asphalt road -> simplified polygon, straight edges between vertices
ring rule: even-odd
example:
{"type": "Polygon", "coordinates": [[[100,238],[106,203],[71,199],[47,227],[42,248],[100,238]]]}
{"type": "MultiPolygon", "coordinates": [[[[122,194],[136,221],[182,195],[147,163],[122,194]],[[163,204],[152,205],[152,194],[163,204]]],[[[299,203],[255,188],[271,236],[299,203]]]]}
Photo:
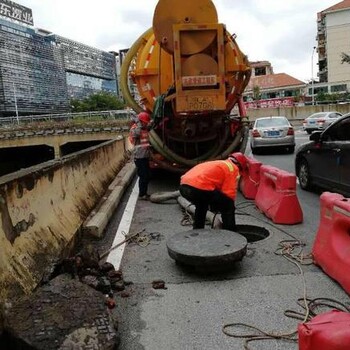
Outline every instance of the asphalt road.
{"type": "MultiPolygon", "coordinates": [[[[174,201],[164,204],[157,204],[145,201],[137,201],[130,220],[130,232],[142,232],[151,239],[147,242],[130,243],[125,248],[121,263],[124,280],[131,283],[127,288],[130,297],[123,298],[116,296],[121,342],[119,350],[207,350],[243,349],[244,339],[225,335],[222,328],[229,323],[244,323],[268,332],[283,333],[294,333],[300,321],[283,315],[287,308],[304,312],[297,304],[297,300],[305,295],[310,298],[328,297],[349,304],[349,298],[339,285],[328,277],[315,265],[298,265],[275,253],[281,241],[293,239],[298,239],[305,243],[304,254],[310,253],[319,223],[319,194],[302,191],[298,186],[297,194],[305,218],[302,224],[294,225],[276,225],[257,210],[253,202],[246,199],[239,195],[236,203],[238,224],[259,226],[269,230],[269,238],[248,244],[247,255],[230,272],[207,275],[200,274],[187,270],[176,264],[167,253],[166,240],[175,233],[192,229],[181,224],[184,215],[179,205],[174,201]],[[156,280],[163,280],[167,289],[153,289],[152,282],[156,280]]],[[[294,173],[294,155],[270,153],[256,156],[264,164],[269,164],[294,173]]],[[[151,192],[173,191],[177,189],[179,180],[178,176],[160,172],[152,181],[151,192]]],[[[298,349],[297,342],[278,340],[263,340],[249,343],[250,349],[269,350],[277,349],[290,350],[298,349]]],[[[113,218],[109,226],[107,236],[113,236],[123,220],[120,210],[113,218]]],[[[256,334],[255,330],[243,328],[228,328],[229,332],[256,334]]],[[[308,134],[297,130],[296,139],[298,144],[308,140],[308,134]]],[[[251,155],[248,147],[246,154],[251,155]]]]}
{"type": "MultiPolygon", "coordinates": [[[[266,164],[274,166],[292,173],[294,173],[294,160],[295,154],[286,154],[285,152],[277,150],[265,151],[261,154],[257,155],[252,155],[250,147],[248,142],[246,151],[246,155],[255,158],[264,164],[266,164]]],[[[301,127],[297,127],[299,128],[295,128],[295,133],[296,149],[303,143],[308,142],[310,135],[303,131],[301,127]]]]}

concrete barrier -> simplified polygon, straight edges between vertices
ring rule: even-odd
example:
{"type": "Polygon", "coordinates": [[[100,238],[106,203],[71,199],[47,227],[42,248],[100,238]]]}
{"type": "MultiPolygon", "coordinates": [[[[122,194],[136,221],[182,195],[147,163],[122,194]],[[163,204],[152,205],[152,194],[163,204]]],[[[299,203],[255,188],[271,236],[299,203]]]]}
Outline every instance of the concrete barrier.
{"type": "Polygon", "coordinates": [[[350,113],[350,106],[349,102],[344,104],[334,104],[307,106],[280,107],[276,108],[265,108],[251,109],[247,109],[247,115],[249,116],[249,120],[252,122],[261,117],[276,116],[280,115],[286,117],[294,126],[298,126],[302,125],[302,121],[307,117],[314,113],[318,112],[337,111],[343,114],[350,113]]]}
{"type": "Polygon", "coordinates": [[[108,186],[108,191],[102,199],[98,208],[84,223],[82,227],[84,234],[92,236],[96,238],[102,238],[105,229],[110,219],[118,205],[126,189],[134,177],[136,173],[136,168],[134,162],[128,162],[124,167],[119,173],[112,183],[108,186]]]}
{"type": "Polygon", "coordinates": [[[0,250],[0,303],[17,297],[24,293],[29,293],[38,285],[49,266],[61,258],[74,242],[76,232],[103,195],[112,181],[126,162],[126,147],[124,137],[118,138],[59,159],[47,162],[37,166],[22,170],[0,178],[0,250]]]}

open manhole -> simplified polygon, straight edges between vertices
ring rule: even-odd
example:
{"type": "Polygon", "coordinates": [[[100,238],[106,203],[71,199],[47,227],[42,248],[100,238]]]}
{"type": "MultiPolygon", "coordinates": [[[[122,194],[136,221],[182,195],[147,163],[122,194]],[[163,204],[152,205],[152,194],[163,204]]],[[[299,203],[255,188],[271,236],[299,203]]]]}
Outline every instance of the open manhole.
{"type": "Polygon", "coordinates": [[[248,242],[249,243],[256,242],[264,239],[268,237],[269,237],[270,233],[268,230],[263,227],[252,225],[236,225],[236,231],[246,238],[248,242]]]}

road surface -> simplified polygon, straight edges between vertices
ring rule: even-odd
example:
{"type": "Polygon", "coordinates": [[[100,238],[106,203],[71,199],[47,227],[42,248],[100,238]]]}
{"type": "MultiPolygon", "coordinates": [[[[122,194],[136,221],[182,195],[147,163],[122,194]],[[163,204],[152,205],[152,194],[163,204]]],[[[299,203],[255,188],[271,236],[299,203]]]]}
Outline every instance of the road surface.
{"type": "MultiPolygon", "coordinates": [[[[117,310],[120,322],[121,350],[206,350],[243,349],[244,339],[228,336],[222,331],[225,325],[233,323],[241,323],[257,327],[267,332],[292,333],[296,331],[299,320],[285,316],[284,311],[288,309],[304,312],[297,304],[298,298],[333,298],[349,305],[349,298],[339,285],[328,277],[315,265],[300,265],[276,253],[282,241],[297,239],[305,243],[304,254],[310,253],[319,223],[319,194],[302,191],[298,186],[297,195],[303,210],[304,220],[302,224],[294,225],[276,225],[256,209],[254,202],[245,199],[240,194],[236,200],[237,212],[237,224],[262,226],[269,231],[269,238],[248,244],[247,254],[230,272],[207,275],[199,274],[177,265],[168,255],[165,241],[174,234],[192,228],[182,225],[184,213],[175,201],[165,204],[159,204],[136,200],[137,188],[132,187],[122,209],[116,212],[108,228],[107,236],[110,240],[123,230],[142,232],[151,239],[147,242],[131,243],[126,246],[122,253],[109,258],[122,269],[125,281],[129,282],[126,290],[130,296],[126,298],[117,297],[117,310]],[[166,289],[153,289],[151,283],[156,280],[164,280],[166,289]]],[[[255,157],[264,164],[269,164],[294,173],[294,155],[268,153],[255,157]]],[[[178,176],[160,172],[152,181],[151,192],[175,191],[179,182],[178,176]]],[[[263,340],[249,343],[249,349],[270,350],[275,349],[291,350],[299,349],[296,342],[277,340],[263,340]]],[[[308,135],[300,130],[296,133],[297,144],[308,141],[308,135]]],[[[239,328],[226,328],[231,333],[256,333],[256,331],[239,328]]],[[[251,156],[249,147],[246,154],[251,156]]]]}

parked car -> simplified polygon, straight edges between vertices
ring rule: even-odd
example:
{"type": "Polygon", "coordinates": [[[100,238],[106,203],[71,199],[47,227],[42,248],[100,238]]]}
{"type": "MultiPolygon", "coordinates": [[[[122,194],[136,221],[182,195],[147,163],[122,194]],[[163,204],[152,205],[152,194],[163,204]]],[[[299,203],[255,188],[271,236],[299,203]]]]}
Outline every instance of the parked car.
{"type": "Polygon", "coordinates": [[[315,131],[310,136],[310,141],[300,146],[296,152],[295,163],[295,169],[301,188],[307,190],[312,189],[313,185],[317,185],[328,190],[340,193],[346,196],[350,196],[350,113],[338,119],[333,123],[324,131],[315,131]]]}
{"type": "Polygon", "coordinates": [[[323,130],[325,129],[336,120],[342,116],[342,114],[338,112],[334,111],[329,111],[331,112],[318,112],[313,114],[306,118],[303,122],[303,130],[307,132],[309,134],[314,131],[319,130],[323,130]]]}
{"type": "Polygon", "coordinates": [[[256,154],[260,149],[270,147],[282,147],[287,149],[289,153],[294,153],[295,147],[295,140],[294,129],[286,117],[282,116],[273,116],[269,117],[265,117],[256,119],[250,135],[250,146],[253,154],[256,154]]]}

